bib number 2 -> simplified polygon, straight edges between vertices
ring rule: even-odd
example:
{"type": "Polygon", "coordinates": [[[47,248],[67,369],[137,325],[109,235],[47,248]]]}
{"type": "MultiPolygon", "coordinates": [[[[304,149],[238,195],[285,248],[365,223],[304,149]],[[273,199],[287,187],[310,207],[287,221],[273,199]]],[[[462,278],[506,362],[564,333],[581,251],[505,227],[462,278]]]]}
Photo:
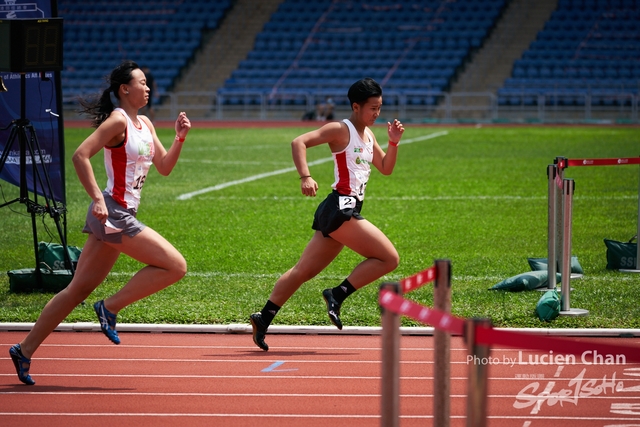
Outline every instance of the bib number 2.
{"type": "Polygon", "coordinates": [[[347,196],[339,196],[339,209],[341,210],[350,209],[354,209],[356,206],[356,199],[355,197],[347,196]]]}

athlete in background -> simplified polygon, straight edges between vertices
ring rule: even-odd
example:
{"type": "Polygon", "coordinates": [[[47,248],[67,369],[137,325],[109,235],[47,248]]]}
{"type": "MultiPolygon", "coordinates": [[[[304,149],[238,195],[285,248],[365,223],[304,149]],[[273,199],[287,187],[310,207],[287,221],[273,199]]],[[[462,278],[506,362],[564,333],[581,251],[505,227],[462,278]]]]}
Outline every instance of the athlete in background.
{"type": "Polygon", "coordinates": [[[335,181],[332,186],[333,190],[316,210],[312,227],[315,232],[296,265],[278,279],[267,302],[261,311],[250,315],[254,343],[266,352],[269,348],[264,339],[268,328],[277,312],[301,285],[314,277],[327,267],[346,246],[365,258],[339,286],[324,290],[322,294],[327,306],[328,318],[338,329],[342,329],[340,310],[342,302],[352,293],[395,269],[399,262],[399,255],[390,240],[375,226],[360,215],[372,163],[384,175],[391,174],[396,163],[399,142],[404,132],[404,126],[397,120],[387,124],[389,147],[385,154],[369,127],[373,125],[380,114],[382,103],[382,89],[373,79],[365,78],[353,84],[347,93],[353,112],[348,120],[332,122],[295,138],[292,143],[293,160],[301,179],[301,192],[306,196],[315,197],[319,185],[311,176],[306,157],[306,149],[322,144],[328,144],[333,156],[335,181]]]}

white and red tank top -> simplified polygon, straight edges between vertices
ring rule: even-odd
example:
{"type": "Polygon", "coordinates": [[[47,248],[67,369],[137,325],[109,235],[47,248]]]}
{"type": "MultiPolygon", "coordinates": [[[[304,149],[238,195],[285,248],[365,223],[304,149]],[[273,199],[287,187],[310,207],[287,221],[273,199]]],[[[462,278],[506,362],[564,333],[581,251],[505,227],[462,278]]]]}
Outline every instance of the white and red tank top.
{"type": "Polygon", "coordinates": [[[341,152],[332,153],[334,160],[334,172],[335,180],[331,187],[342,195],[346,195],[354,197],[361,201],[364,199],[366,185],[368,181],[371,171],[370,163],[373,161],[373,154],[374,140],[370,130],[365,127],[364,133],[366,141],[361,138],[353,125],[347,118],[342,121],[348,126],[350,136],[348,146],[341,152]]]}
{"type": "Polygon", "coordinates": [[[123,109],[117,108],[113,111],[118,111],[123,114],[127,121],[124,141],[116,147],[105,147],[104,158],[108,179],[106,191],[115,201],[125,208],[137,210],[140,202],[141,190],[151,165],[155,150],[152,134],[145,122],[139,118],[140,128],[136,127],[123,109]]]}

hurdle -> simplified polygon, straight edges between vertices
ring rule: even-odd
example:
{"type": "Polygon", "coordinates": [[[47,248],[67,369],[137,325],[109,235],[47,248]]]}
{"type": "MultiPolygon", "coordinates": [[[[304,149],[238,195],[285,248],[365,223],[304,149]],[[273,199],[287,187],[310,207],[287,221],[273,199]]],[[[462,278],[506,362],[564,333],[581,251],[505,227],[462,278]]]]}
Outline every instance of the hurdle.
{"type": "Polygon", "coordinates": [[[561,316],[570,316],[574,317],[585,316],[589,314],[587,310],[575,308],[571,308],[570,303],[571,285],[571,254],[572,212],[573,197],[575,186],[575,182],[571,179],[562,179],[562,209],[563,213],[562,218],[562,243],[561,296],[562,294],[560,313],[561,316]]]}
{"type": "MultiPolygon", "coordinates": [[[[399,358],[400,336],[399,332],[400,322],[400,316],[387,310],[381,306],[381,320],[382,332],[381,336],[382,344],[382,350],[381,354],[382,368],[381,377],[382,381],[381,396],[381,427],[399,427],[399,358]]],[[[389,283],[387,282],[380,285],[380,291],[386,290],[401,296],[400,285],[397,283],[389,283]]]]}
{"type": "MultiPolygon", "coordinates": [[[[488,369],[489,363],[475,363],[470,365],[468,376],[467,411],[467,427],[486,427],[487,423],[488,369]]],[[[491,347],[485,344],[479,343],[476,337],[476,332],[480,327],[485,328],[491,328],[491,320],[483,318],[468,319],[465,324],[465,339],[467,346],[467,356],[473,358],[470,360],[489,360],[491,353],[491,347]]]]}
{"type": "MultiPolygon", "coordinates": [[[[548,289],[556,288],[556,277],[557,267],[571,261],[571,255],[563,254],[565,237],[563,234],[566,227],[563,223],[564,219],[562,211],[564,207],[563,196],[557,189],[563,189],[564,170],[571,166],[615,166],[636,164],[640,166],[640,157],[620,158],[607,158],[593,159],[589,158],[569,159],[565,157],[556,157],[553,165],[549,165],[547,169],[548,181],[548,272],[549,276],[548,289]],[[557,265],[550,261],[555,258],[557,265]]],[[[640,273],[640,245],[637,246],[635,269],[620,269],[619,272],[640,273]]],[[[640,236],[640,179],[639,187],[637,232],[640,236]]]]}
{"type": "MultiPolygon", "coordinates": [[[[450,260],[437,260],[432,268],[416,276],[425,277],[425,282],[415,276],[400,283],[383,283],[380,287],[379,301],[382,319],[382,364],[381,427],[399,427],[399,335],[400,315],[405,315],[424,323],[432,324],[438,332],[442,334],[441,341],[436,341],[436,336],[434,331],[434,385],[433,426],[450,427],[450,335],[463,335],[467,344],[468,356],[475,360],[489,360],[491,347],[476,340],[476,332],[479,328],[492,326],[489,319],[461,319],[450,315],[450,260]],[[415,289],[433,278],[437,281],[434,290],[434,306],[438,305],[444,309],[425,307],[402,297],[402,291],[415,289]]],[[[469,368],[469,377],[467,397],[467,427],[487,427],[487,413],[488,363],[470,363],[469,368]]]]}
{"type": "MultiPolygon", "coordinates": [[[[547,287],[539,289],[539,291],[555,290],[557,285],[556,278],[556,273],[562,273],[562,267],[565,262],[564,249],[564,232],[565,228],[564,217],[563,171],[559,169],[556,163],[548,166],[547,170],[548,182],[548,253],[547,261],[548,273],[548,280],[547,287]]],[[[570,277],[575,278],[582,277],[577,274],[573,275],[570,268],[569,271],[570,277]]],[[[571,263],[571,255],[569,251],[568,263],[571,263]]],[[[572,194],[575,188],[573,183],[572,194]]]]}
{"type": "MultiPolygon", "coordinates": [[[[397,313],[387,310],[381,304],[382,344],[382,386],[381,427],[399,427],[399,365],[400,317],[397,313]]],[[[451,306],[451,261],[441,259],[435,261],[434,265],[426,270],[399,282],[385,282],[380,285],[380,293],[385,291],[399,297],[434,280],[434,308],[445,313],[449,313],[451,306]]],[[[441,427],[450,427],[450,334],[441,329],[435,329],[434,335],[434,425],[441,427]]]]}
{"type": "MultiPolygon", "coordinates": [[[[539,334],[493,328],[489,319],[469,319],[459,318],[440,310],[430,308],[404,298],[394,290],[399,290],[398,284],[382,284],[379,294],[379,304],[384,316],[406,316],[424,324],[429,324],[452,335],[463,335],[467,346],[468,374],[466,427],[487,427],[488,390],[491,347],[498,345],[513,348],[579,356],[593,364],[597,355],[607,354],[625,358],[626,362],[640,363],[640,347],[607,343],[597,343],[567,338],[553,337],[539,334]],[[469,364],[470,357],[474,362],[469,364]]],[[[399,373],[399,369],[385,365],[389,363],[399,364],[399,358],[383,360],[383,376],[381,408],[382,412],[381,423],[383,427],[398,426],[399,409],[390,407],[399,404],[399,395],[391,396],[391,389],[398,390],[399,380],[386,382],[392,372],[399,373]],[[388,410],[393,410],[393,416],[389,416],[388,410]]],[[[383,353],[398,355],[399,346],[397,341],[383,340],[383,344],[395,345],[397,349],[383,349],[383,353]]],[[[399,327],[395,326],[392,331],[383,331],[383,335],[399,334],[399,327]]],[[[383,320],[383,325],[389,325],[394,323],[383,320]]],[[[435,423],[431,424],[440,427],[443,425],[435,423]]],[[[436,392],[434,387],[434,402],[436,392]]]]}

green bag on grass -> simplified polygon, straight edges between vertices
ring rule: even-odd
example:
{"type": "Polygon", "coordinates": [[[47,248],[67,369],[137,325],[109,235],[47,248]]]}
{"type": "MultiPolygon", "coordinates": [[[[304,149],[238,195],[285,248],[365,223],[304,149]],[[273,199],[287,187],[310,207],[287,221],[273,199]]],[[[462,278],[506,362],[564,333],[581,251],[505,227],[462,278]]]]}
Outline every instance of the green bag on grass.
{"type": "MultiPolygon", "coordinates": [[[[31,268],[12,270],[7,272],[9,279],[9,290],[16,293],[35,292],[51,292],[56,293],[61,291],[71,282],[73,275],[70,265],[65,261],[64,248],[61,244],[43,242],[39,242],[38,247],[38,258],[40,262],[41,284],[38,284],[36,272],[35,268],[31,268]]],[[[81,249],[75,246],[67,246],[70,259],[74,269],[81,254],[81,249]]]]}
{"type": "Polygon", "coordinates": [[[34,268],[12,270],[7,272],[9,279],[9,290],[16,293],[41,292],[48,292],[57,293],[64,289],[71,281],[73,277],[71,270],[53,270],[45,268],[40,269],[42,281],[40,287],[37,282],[36,272],[34,268]]]}
{"type": "MultiPolygon", "coordinates": [[[[547,287],[548,283],[548,271],[544,270],[539,270],[519,274],[515,276],[505,279],[488,289],[491,290],[504,290],[513,292],[517,292],[537,289],[547,287]]],[[[561,277],[560,273],[556,273],[556,283],[561,282],[561,277]]]]}
{"type": "Polygon", "coordinates": [[[636,269],[637,247],[637,243],[633,243],[633,240],[637,238],[635,236],[627,242],[621,242],[607,239],[603,239],[607,249],[606,254],[607,262],[606,269],[616,270],[623,269],[636,269]]]}
{"type": "Polygon", "coordinates": [[[560,296],[558,292],[554,290],[549,290],[543,294],[537,303],[535,310],[540,320],[545,321],[550,321],[554,319],[559,316],[561,305],[561,300],[560,296]]]}
{"type": "MultiPolygon", "coordinates": [[[[43,242],[39,242],[38,247],[38,257],[41,263],[41,267],[47,268],[51,270],[68,270],[72,268],[65,261],[64,248],[61,244],[43,242]]],[[[81,249],[75,246],[67,246],[70,258],[75,267],[81,254],[81,249]]]]}
{"type": "MultiPolygon", "coordinates": [[[[530,266],[533,271],[544,270],[548,270],[548,263],[547,258],[528,258],[528,262],[530,266]]],[[[577,256],[572,256],[570,264],[571,273],[580,274],[584,274],[583,269],[580,264],[577,256]]]]}

